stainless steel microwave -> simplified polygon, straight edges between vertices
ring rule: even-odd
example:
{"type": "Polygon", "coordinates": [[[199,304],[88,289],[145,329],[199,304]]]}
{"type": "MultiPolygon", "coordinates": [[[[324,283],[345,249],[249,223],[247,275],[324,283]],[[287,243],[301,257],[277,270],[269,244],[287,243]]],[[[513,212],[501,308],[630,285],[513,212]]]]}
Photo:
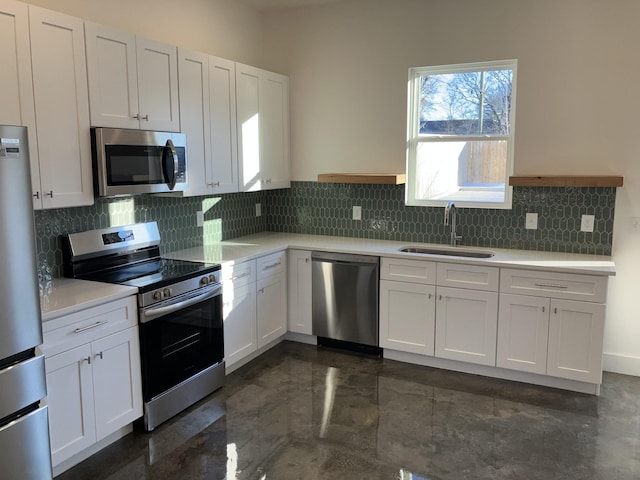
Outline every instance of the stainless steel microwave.
{"type": "Polygon", "coordinates": [[[187,172],[186,134],[177,133],[108,128],[91,128],[91,135],[94,177],[94,185],[99,196],[108,197],[112,196],[183,191],[187,189],[187,172]]]}

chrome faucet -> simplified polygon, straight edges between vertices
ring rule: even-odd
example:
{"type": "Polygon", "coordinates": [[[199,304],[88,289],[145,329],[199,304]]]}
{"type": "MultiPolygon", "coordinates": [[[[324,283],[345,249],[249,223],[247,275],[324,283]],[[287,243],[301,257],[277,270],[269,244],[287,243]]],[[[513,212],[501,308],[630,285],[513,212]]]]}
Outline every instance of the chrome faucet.
{"type": "Polygon", "coordinates": [[[458,241],[462,240],[462,236],[456,234],[456,208],[454,203],[450,201],[445,208],[444,221],[445,226],[451,225],[451,229],[450,238],[451,236],[450,245],[453,247],[457,246],[458,241]]]}

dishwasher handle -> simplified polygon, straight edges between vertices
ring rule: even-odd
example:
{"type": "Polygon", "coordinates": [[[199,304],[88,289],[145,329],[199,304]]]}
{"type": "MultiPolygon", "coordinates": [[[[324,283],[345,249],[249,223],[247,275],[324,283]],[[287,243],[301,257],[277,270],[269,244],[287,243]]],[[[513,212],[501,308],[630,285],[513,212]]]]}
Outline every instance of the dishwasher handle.
{"type": "Polygon", "coordinates": [[[355,254],[349,254],[330,252],[313,251],[311,255],[312,261],[326,262],[331,263],[366,264],[364,265],[373,264],[379,264],[379,257],[375,256],[355,254]]]}

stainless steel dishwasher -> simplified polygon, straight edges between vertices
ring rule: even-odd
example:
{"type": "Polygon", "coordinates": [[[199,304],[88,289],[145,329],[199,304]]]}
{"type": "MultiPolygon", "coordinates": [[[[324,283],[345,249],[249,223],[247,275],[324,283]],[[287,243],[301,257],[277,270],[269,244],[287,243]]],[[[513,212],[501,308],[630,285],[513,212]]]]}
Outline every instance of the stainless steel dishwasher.
{"type": "Polygon", "coordinates": [[[324,339],[336,340],[374,347],[378,347],[378,301],[379,257],[373,256],[320,252],[312,252],[312,333],[318,337],[318,343],[322,345],[324,339]]]}

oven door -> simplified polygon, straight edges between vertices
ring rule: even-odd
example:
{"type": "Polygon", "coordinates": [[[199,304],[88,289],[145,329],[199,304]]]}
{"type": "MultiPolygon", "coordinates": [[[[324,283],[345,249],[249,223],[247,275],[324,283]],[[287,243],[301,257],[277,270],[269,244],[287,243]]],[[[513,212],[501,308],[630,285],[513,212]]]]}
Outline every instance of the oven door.
{"type": "Polygon", "coordinates": [[[217,283],[197,291],[185,294],[140,310],[140,336],[144,402],[150,400],[203,370],[222,361],[224,353],[223,334],[222,285],[217,283]]]}

